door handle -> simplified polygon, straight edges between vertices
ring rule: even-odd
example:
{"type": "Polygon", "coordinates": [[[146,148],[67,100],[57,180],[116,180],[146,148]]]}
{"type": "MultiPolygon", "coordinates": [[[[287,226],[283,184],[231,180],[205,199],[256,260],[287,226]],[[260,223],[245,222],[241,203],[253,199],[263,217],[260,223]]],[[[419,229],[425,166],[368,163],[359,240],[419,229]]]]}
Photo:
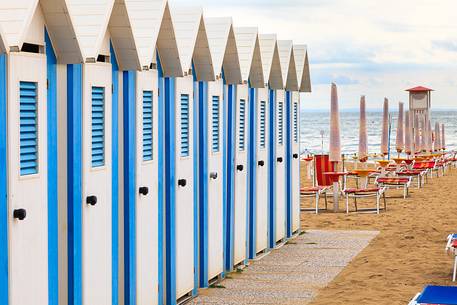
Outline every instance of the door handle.
{"type": "Polygon", "coordinates": [[[139,187],[139,193],[144,196],[146,196],[149,192],[149,191],[148,187],[142,186],[143,187],[139,187]]]}
{"type": "Polygon", "coordinates": [[[90,196],[86,197],[86,204],[88,204],[94,206],[97,204],[97,196],[91,195],[93,196],[90,196]]]}
{"type": "Polygon", "coordinates": [[[282,157],[278,157],[277,160],[278,163],[282,163],[283,162],[283,158],[282,157]]]}
{"type": "Polygon", "coordinates": [[[187,183],[186,179],[179,179],[178,181],[178,185],[182,187],[185,187],[187,183]]]}
{"type": "Polygon", "coordinates": [[[243,171],[244,167],[243,165],[237,165],[236,169],[238,170],[236,171],[243,171]]]}
{"type": "Polygon", "coordinates": [[[215,180],[215,178],[216,180],[218,176],[217,172],[211,172],[210,174],[210,178],[215,180]]]}
{"type": "Polygon", "coordinates": [[[262,167],[264,166],[264,162],[265,161],[261,160],[259,162],[258,160],[258,165],[262,167]]]}
{"type": "Polygon", "coordinates": [[[14,209],[13,212],[13,218],[20,220],[24,220],[26,217],[26,210],[21,208],[19,209],[14,209]]]}
{"type": "Polygon", "coordinates": [[[298,155],[296,152],[294,155],[293,153],[293,158],[296,159],[298,159],[298,155]]]}

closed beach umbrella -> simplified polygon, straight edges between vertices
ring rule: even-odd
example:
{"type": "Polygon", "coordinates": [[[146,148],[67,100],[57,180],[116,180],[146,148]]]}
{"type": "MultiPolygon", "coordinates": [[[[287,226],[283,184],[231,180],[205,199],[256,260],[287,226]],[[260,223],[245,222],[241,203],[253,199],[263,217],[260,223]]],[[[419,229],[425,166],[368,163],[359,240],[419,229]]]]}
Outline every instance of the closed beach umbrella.
{"type": "Polygon", "coordinates": [[[426,137],[427,135],[427,150],[428,152],[432,152],[433,149],[432,144],[432,133],[431,122],[428,116],[427,117],[426,122],[427,129],[426,127],[427,132],[426,137]]]}
{"type": "Polygon", "coordinates": [[[340,131],[340,125],[339,114],[338,101],[337,88],[336,84],[332,83],[331,90],[331,98],[330,121],[330,132],[329,155],[329,160],[332,162],[341,162],[341,154],[340,131]]]}
{"type": "Polygon", "coordinates": [[[360,100],[360,116],[359,137],[359,150],[358,155],[359,161],[364,162],[367,160],[368,156],[367,130],[366,121],[366,107],[365,96],[362,96],[360,100]]]}
{"type": "Polygon", "coordinates": [[[420,128],[420,123],[419,116],[415,115],[414,118],[414,152],[417,152],[415,153],[422,151],[421,139],[420,128]]]}
{"type": "Polygon", "coordinates": [[[382,129],[381,148],[381,154],[383,155],[387,155],[388,153],[388,143],[389,119],[388,100],[386,97],[384,100],[383,112],[382,129]]]}
{"type": "Polygon", "coordinates": [[[398,153],[402,152],[404,149],[405,144],[404,141],[404,115],[403,108],[404,104],[400,102],[399,104],[399,108],[397,124],[396,141],[396,149],[398,153]]]}
{"type": "Polygon", "coordinates": [[[445,134],[445,127],[443,123],[441,126],[441,149],[444,150],[446,149],[445,134]]]}
{"type": "Polygon", "coordinates": [[[411,112],[407,111],[405,113],[405,128],[404,133],[405,145],[405,153],[409,155],[413,152],[412,143],[412,130],[410,122],[410,113],[411,112]]]}
{"type": "Polygon", "coordinates": [[[440,126],[439,122],[436,122],[435,124],[435,128],[434,145],[434,150],[437,151],[441,150],[441,139],[440,126]]]}

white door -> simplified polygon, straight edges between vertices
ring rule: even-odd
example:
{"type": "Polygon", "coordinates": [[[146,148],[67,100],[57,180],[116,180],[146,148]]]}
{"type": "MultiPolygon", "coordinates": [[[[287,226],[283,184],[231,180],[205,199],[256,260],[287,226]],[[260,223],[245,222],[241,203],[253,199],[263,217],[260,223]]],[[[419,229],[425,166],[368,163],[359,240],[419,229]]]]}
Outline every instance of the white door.
{"type": "Polygon", "coordinates": [[[275,121],[276,129],[276,180],[276,209],[275,213],[276,225],[275,229],[276,237],[275,241],[279,241],[285,237],[286,217],[286,195],[285,191],[286,187],[285,162],[285,139],[286,135],[285,128],[285,94],[284,90],[277,90],[276,99],[276,123],[275,121]]]}
{"type": "Polygon", "coordinates": [[[247,239],[246,241],[247,225],[247,185],[248,181],[247,177],[248,125],[248,89],[247,85],[238,85],[237,90],[236,117],[236,130],[235,153],[235,174],[234,219],[234,265],[238,264],[246,259],[247,239]]]}
{"type": "Polygon", "coordinates": [[[222,140],[223,112],[224,107],[223,102],[223,80],[208,83],[208,132],[207,136],[208,142],[208,170],[209,176],[205,178],[208,179],[208,279],[211,279],[223,272],[223,183],[224,179],[223,174],[223,144],[222,140]]]}
{"type": "Polygon", "coordinates": [[[193,290],[194,286],[194,199],[193,171],[193,75],[181,78],[176,78],[175,116],[176,120],[175,124],[176,140],[175,138],[176,149],[175,180],[176,178],[175,212],[176,217],[175,221],[176,233],[176,297],[180,298],[193,290]]]}
{"type": "Polygon", "coordinates": [[[112,102],[112,77],[111,64],[105,63],[96,63],[92,64],[84,64],[83,73],[83,128],[82,132],[83,138],[83,182],[82,223],[82,291],[83,304],[89,304],[106,305],[111,304],[112,291],[111,282],[112,278],[111,261],[111,246],[112,238],[111,233],[112,193],[111,189],[112,185],[111,177],[112,163],[111,156],[112,138],[111,134],[112,102]]]}
{"type": "Polygon", "coordinates": [[[8,125],[8,194],[9,280],[9,305],[19,305],[48,304],[48,256],[47,221],[47,110],[46,77],[46,59],[44,55],[38,54],[18,54],[10,53],[8,60],[8,112],[7,117],[8,125]]]}
{"type": "Polygon", "coordinates": [[[256,253],[257,253],[267,248],[268,236],[268,166],[268,135],[269,117],[268,108],[269,110],[268,100],[269,96],[267,88],[260,88],[258,92],[257,123],[256,160],[257,160],[256,179],[256,253]]]}
{"type": "Polygon", "coordinates": [[[291,196],[292,200],[292,233],[296,232],[300,226],[300,162],[299,160],[300,152],[300,95],[298,92],[293,92],[292,97],[291,113],[292,131],[292,156],[291,169],[292,177],[291,184],[292,192],[291,196]]]}
{"type": "Polygon", "coordinates": [[[136,195],[136,270],[137,292],[137,304],[158,304],[158,197],[158,144],[158,97],[157,93],[158,83],[158,76],[156,70],[137,72],[136,77],[136,195]]]}

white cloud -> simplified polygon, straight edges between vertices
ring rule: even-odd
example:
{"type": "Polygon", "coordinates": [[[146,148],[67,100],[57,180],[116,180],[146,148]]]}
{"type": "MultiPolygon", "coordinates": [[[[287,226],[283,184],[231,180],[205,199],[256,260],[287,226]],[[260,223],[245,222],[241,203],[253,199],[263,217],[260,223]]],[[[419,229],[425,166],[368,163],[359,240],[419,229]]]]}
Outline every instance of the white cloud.
{"type": "Polygon", "coordinates": [[[292,39],[297,43],[307,43],[309,50],[313,88],[313,93],[304,95],[305,104],[312,108],[328,108],[330,91],[330,86],[321,84],[326,80],[341,80],[339,91],[342,103],[340,108],[357,107],[361,93],[367,95],[368,107],[381,107],[383,97],[388,96],[392,101],[407,100],[407,95],[403,89],[416,85],[430,86],[436,90],[433,94],[432,102],[434,107],[456,107],[457,77],[457,21],[454,14],[457,10],[457,0],[386,0],[382,1],[372,0],[264,0],[170,0],[171,3],[204,6],[206,16],[232,16],[237,26],[258,26],[262,33],[277,33],[280,39],[292,39]]]}

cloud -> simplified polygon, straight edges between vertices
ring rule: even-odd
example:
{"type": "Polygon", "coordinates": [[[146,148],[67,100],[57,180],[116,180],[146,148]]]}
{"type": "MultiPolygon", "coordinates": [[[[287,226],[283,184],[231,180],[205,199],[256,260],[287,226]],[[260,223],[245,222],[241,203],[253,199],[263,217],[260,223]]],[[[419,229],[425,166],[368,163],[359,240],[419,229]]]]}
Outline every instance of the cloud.
{"type": "Polygon", "coordinates": [[[439,40],[434,40],[436,41],[432,41],[432,46],[436,48],[441,49],[452,52],[457,52],[457,41],[439,40]]]}

